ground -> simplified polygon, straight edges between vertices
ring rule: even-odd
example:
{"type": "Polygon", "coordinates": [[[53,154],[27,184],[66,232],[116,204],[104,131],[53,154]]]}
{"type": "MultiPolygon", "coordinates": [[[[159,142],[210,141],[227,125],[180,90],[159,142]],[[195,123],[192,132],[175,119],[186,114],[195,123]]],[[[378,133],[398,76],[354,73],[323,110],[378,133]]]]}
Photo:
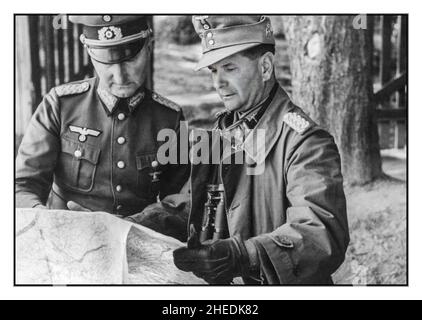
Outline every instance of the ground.
{"type": "MultiPolygon", "coordinates": [[[[347,253],[345,262],[334,276],[335,283],[360,285],[375,284],[407,284],[407,241],[406,196],[407,192],[406,181],[406,166],[405,151],[398,152],[382,151],[383,171],[389,176],[362,187],[345,187],[351,241],[347,253]]],[[[211,127],[214,116],[222,107],[217,96],[213,91],[210,74],[206,69],[197,73],[193,70],[201,52],[199,45],[180,46],[172,44],[161,44],[158,39],[155,50],[155,60],[154,89],[173,100],[181,105],[191,126],[211,127]]],[[[276,69],[278,78],[289,92],[290,76],[288,70],[288,58],[285,51],[286,43],[278,40],[277,45],[276,69]]]]}
{"type": "Polygon", "coordinates": [[[390,176],[362,187],[345,188],[347,203],[349,224],[351,239],[345,262],[334,278],[338,283],[363,285],[370,284],[407,284],[407,236],[406,195],[407,191],[406,184],[406,158],[391,156],[383,153],[383,171],[390,176]]]}

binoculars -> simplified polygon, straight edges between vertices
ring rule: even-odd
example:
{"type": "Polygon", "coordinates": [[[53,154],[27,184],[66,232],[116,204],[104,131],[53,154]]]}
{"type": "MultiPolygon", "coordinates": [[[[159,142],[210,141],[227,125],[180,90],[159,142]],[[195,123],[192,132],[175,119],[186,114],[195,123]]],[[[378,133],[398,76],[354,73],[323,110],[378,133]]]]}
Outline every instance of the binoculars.
{"type": "Polygon", "coordinates": [[[204,206],[204,210],[203,214],[202,225],[200,236],[200,242],[202,243],[208,240],[214,241],[219,239],[223,239],[228,237],[228,231],[227,220],[225,212],[225,208],[224,189],[223,184],[207,184],[207,201],[204,206]]]}

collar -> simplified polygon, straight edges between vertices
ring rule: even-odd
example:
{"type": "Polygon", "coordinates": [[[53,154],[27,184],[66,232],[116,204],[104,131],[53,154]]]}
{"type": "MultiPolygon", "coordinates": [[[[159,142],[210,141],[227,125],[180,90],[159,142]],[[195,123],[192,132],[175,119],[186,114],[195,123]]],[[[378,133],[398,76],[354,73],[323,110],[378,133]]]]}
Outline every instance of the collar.
{"type": "Polygon", "coordinates": [[[106,111],[108,115],[112,114],[121,101],[126,100],[129,113],[132,113],[143,100],[145,97],[145,90],[142,86],[133,96],[127,99],[119,98],[115,96],[108,91],[98,86],[97,92],[101,100],[106,107],[106,111]]]}
{"type": "Polygon", "coordinates": [[[110,114],[116,106],[119,100],[118,98],[106,90],[100,87],[98,87],[97,90],[97,92],[101,100],[108,110],[110,114]]]}
{"type": "Polygon", "coordinates": [[[132,97],[129,98],[128,103],[129,111],[132,113],[140,103],[144,100],[145,96],[145,90],[142,86],[132,97]]]}
{"type": "Polygon", "coordinates": [[[259,104],[252,108],[242,113],[238,112],[234,112],[233,117],[231,116],[232,124],[224,128],[223,120],[220,124],[219,122],[218,125],[220,129],[231,130],[237,127],[244,127],[251,130],[256,126],[262,116],[265,112],[268,107],[273,100],[279,86],[278,83],[275,83],[272,88],[267,98],[259,104]]]}
{"type": "MultiPolygon", "coordinates": [[[[263,114],[256,124],[256,125],[246,136],[245,141],[238,147],[241,149],[257,164],[262,164],[279,137],[282,127],[283,117],[288,111],[288,104],[290,100],[286,92],[277,84],[274,96],[263,114]]],[[[222,157],[222,161],[238,150],[227,150],[222,157]]]]}

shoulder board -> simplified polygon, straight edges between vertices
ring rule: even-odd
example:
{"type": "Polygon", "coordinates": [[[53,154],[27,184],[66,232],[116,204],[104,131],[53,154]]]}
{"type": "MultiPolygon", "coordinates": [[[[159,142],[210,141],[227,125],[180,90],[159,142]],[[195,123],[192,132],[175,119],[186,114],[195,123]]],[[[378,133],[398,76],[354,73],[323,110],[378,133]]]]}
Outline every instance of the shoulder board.
{"type": "Polygon", "coordinates": [[[289,112],[284,115],[283,120],[284,122],[294,130],[300,134],[303,134],[307,129],[311,127],[311,123],[302,116],[299,114],[295,112],[289,112]]]}
{"type": "Polygon", "coordinates": [[[153,91],[152,96],[153,100],[163,105],[176,111],[180,111],[181,110],[179,106],[175,103],[154,92],[153,91]]]}
{"type": "Polygon", "coordinates": [[[87,82],[83,82],[79,83],[73,83],[61,85],[57,87],[55,87],[55,91],[56,93],[59,97],[71,95],[78,94],[85,92],[90,88],[90,84],[87,82]]]}

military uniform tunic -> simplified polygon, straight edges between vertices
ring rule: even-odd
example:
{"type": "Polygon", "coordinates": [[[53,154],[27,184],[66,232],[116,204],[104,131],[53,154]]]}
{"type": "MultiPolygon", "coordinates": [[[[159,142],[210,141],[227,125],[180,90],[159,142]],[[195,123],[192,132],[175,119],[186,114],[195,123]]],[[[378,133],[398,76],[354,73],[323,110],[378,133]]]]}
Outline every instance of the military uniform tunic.
{"type": "Polygon", "coordinates": [[[139,212],[146,206],[155,201],[158,191],[160,197],[178,192],[188,176],[187,166],[169,165],[154,167],[158,148],[157,135],[161,129],[172,129],[178,132],[179,122],[183,120],[183,113],[177,105],[146,89],[141,89],[130,99],[119,99],[98,87],[98,77],[54,88],[46,95],[34,114],[30,122],[18,152],[16,163],[16,207],[33,207],[48,202],[48,206],[53,209],[66,209],[66,202],[72,200],[93,211],[103,211],[125,216],[139,212]],[[152,184],[152,171],[161,171],[158,187],[152,184]]]}

